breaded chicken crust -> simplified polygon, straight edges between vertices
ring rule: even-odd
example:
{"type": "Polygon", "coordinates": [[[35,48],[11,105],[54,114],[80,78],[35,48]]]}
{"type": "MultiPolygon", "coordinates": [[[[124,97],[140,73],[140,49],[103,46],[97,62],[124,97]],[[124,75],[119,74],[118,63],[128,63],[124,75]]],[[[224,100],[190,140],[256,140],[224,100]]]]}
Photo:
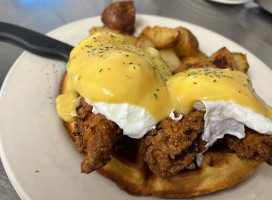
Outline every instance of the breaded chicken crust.
{"type": "Polygon", "coordinates": [[[251,160],[262,162],[266,162],[270,165],[272,165],[272,135],[267,135],[261,134],[251,129],[247,128],[246,127],[245,133],[246,131],[246,137],[242,139],[232,136],[227,136],[228,146],[230,149],[236,152],[238,157],[242,159],[246,159],[251,160]]]}
{"type": "Polygon", "coordinates": [[[196,154],[202,152],[205,148],[205,142],[201,138],[201,134],[204,128],[204,111],[191,111],[188,115],[183,117],[180,121],[178,121],[168,118],[162,121],[157,125],[156,129],[154,129],[146,136],[145,141],[147,148],[144,158],[150,169],[153,173],[158,175],[163,178],[173,176],[175,175],[183,169],[195,169],[195,163],[193,162],[196,156],[196,154]]]}
{"type": "Polygon", "coordinates": [[[104,115],[100,114],[94,114],[92,111],[93,108],[85,102],[84,98],[81,98],[80,102],[76,110],[77,114],[75,118],[75,129],[73,133],[75,140],[75,144],[81,154],[82,153],[84,155],[84,159],[81,165],[81,172],[85,173],[89,173],[104,166],[111,160],[110,156],[114,149],[116,141],[121,137],[122,130],[118,126],[117,124],[107,119],[104,115]]]}
{"type": "MultiPolygon", "coordinates": [[[[174,120],[169,117],[162,121],[145,136],[145,142],[147,146],[144,159],[151,171],[155,174],[163,178],[174,176],[184,169],[196,169],[195,160],[197,154],[205,150],[205,141],[201,140],[201,135],[204,129],[204,117],[205,111],[199,111],[193,110],[179,121],[174,120]]],[[[122,131],[117,124],[109,120],[103,114],[94,114],[91,107],[82,97],[76,110],[77,114],[74,127],[73,136],[77,149],[84,155],[84,159],[80,166],[83,173],[89,173],[102,167],[111,160],[110,156],[117,147],[118,140],[123,136],[122,131]]],[[[272,135],[264,135],[256,132],[246,127],[246,137],[241,140],[233,136],[226,136],[227,144],[228,148],[237,153],[238,158],[261,162],[266,162],[271,165],[272,163],[272,135]]]]}

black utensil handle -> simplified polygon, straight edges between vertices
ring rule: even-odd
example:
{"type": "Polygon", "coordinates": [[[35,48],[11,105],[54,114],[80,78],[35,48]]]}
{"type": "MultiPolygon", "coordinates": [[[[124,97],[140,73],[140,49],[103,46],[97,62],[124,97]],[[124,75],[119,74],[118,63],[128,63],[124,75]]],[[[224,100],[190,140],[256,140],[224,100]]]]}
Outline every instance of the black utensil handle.
{"type": "Polygon", "coordinates": [[[13,44],[22,48],[32,53],[47,57],[54,58],[66,61],[68,61],[70,53],[73,48],[73,46],[67,44],[54,39],[47,36],[31,30],[15,25],[7,23],[1,22],[0,23],[0,41],[1,41],[13,44]]]}

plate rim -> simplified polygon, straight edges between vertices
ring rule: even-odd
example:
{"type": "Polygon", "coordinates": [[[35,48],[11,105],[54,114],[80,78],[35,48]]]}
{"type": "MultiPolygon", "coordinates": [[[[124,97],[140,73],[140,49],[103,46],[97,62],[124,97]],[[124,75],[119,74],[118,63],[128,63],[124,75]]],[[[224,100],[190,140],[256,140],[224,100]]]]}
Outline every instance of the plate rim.
{"type": "MultiPolygon", "coordinates": [[[[13,187],[21,199],[32,200],[33,200],[25,191],[22,186],[16,179],[14,171],[11,170],[7,155],[4,148],[3,141],[4,140],[1,140],[3,132],[1,124],[3,123],[2,115],[0,115],[0,155],[4,168],[13,187]]],[[[253,56],[253,58],[258,60],[260,62],[270,70],[271,70],[271,68],[254,54],[250,51],[241,45],[237,43],[231,39],[216,32],[207,28],[185,21],[179,19],[161,16],[156,15],[140,14],[136,14],[136,18],[139,17],[144,17],[142,18],[151,17],[172,20],[186,24],[211,32],[217,36],[217,37],[224,38],[230,41],[236,45],[244,49],[248,52],[253,56]]],[[[2,111],[2,106],[1,106],[6,86],[8,84],[9,78],[16,69],[14,66],[23,58],[27,51],[24,50],[18,57],[14,62],[10,68],[4,80],[0,90],[0,114],[2,111]]],[[[99,16],[92,16],[94,17],[90,17],[77,20],[61,26],[54,29],[47,33],[45,34],[52,37],[51,34],[55,31],[63,28],[86,20],[87,21],[91,19],[97,19],[101,17],[99,16]]]]}
{"type": "Polygon", "coordinates": [[[230,0],[208,0],[210,1],[223,4],[234,5],[243,4],[248,2],[251,0],[238,0],[234,1],[230,0]]]}

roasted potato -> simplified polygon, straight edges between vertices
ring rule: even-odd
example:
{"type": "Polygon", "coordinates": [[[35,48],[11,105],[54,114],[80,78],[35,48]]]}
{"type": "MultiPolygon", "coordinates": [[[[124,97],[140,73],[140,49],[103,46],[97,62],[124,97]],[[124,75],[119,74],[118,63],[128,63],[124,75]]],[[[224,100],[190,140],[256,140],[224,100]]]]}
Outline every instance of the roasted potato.
{"type": "Polygon", "coordinates": [[[162,57],[171,70],[172,71],[174,71],[181,63],[179,57],[178,57],[173,49],[174,48],[164,48],[159,51],[162,57]]]}
{"type": "MultiPolygon", "coordinates": [[[[115,29],[111,29],[106,27],[93,27],[89,30],[89,34],[91,35],[98,31],[108,31],[118,33],[122,34],[121,33],[121,32],[115,29]]],[[[132,44],[136,45],[137,39],[134,35],[130,35],[130,34],[123,33],[123,34],[132,44]]]]}
{"type": "Polygon", "coordinates": [[[206,60],[208,57],[207,55],[200,51],[195,55],[194,56],[190,56],[182,57],[181,59],[181,63],[185,63],[194,64],[194,63],[206,60]]]}
{"type": "MultiPolygon", "coordinates": [[[[246,55],[241,53],[234,53],[230,52],[227,48],[223,47],[217,51],[208,58],[204,60],[200,60],[200,61],[193,63],[187,62],[183,62],[184,60],[189,59],[190,61],[190,57],[186,57],[180,61],[183,61],[174,72],[176,73],[182,71],[184,71],[190,68],[203,68],[208,67],[225,69],[230,68],[232,68],[240,71],[246,73],[249,67],[248,63],[246,59],[246,55]]],[[[203,58],[204,59],[204,55],[203,58]]]]}
{"type": "Polygon", "coordinates": [[[136,45],[137,47],[142,49],[143,50],[148,49],[146,48],[151,47],[155,48],[155,46],[152,41],[152,40],[147,37],[148,36],[142,35],[137,41],[136,45]]]}
{"type": "Polygon", "coordinates": [[[118,30],[118,31],[130,34],[134,34],[135,24],[135,9],[134,5],[132,1],[125,1],[123,2],[117,2],[113,3],[106,7],[102,14],[102,21],[105,25],[105,26],[109,28],[118,30]]]}
{"type": "Polygon", "coordinates": [[[246,58],[246,55],[241,53],[231,53],[232,57],[232,66],[236,69],[245,73],[247,73],[247,71],[249,67],[249,65],[246,58]]]}
{"type": "Polygon", "coordinates": [[[198,54],[199,48],[198,40],[197,39],[189,30],[182,27],[179,27],[174,30],[178,31],[178,36],[174,43],[174,46],[173,46],[178,56],[182,57],[183,56],[194,56],[198,54]]]}
{"type": "Polygon", "coordinates": [[[223,47],[213,54],[207,59],[209,61],[219,68],[223,69],[228,68],[233,68],[232,63],[232,58],[231,53],[227,48],[223,47]]]}
{"type": "Polygon", "coordinates": [[[178,32],[174,29],[163,27],[156,26],[152,28],[148,26],[144,28],[140,35],[144,35],[148,37],[153,43],[155,46],[155,48],[159,48],[159,49],[167,47],[172,43],[175,41],[178,36],[178,32]]]}
{"type": "Polygon", "coordinates": [[[246,57],[246,55],[241,53],[234,53],[230,52],[227,48],[223,47],[212,55],[212,56],[207,59],[209,61],[215,65],[219,68],[233,68],[242,72],[247,73],[247,71],[249,67],[246,57]]]}
{"type": "Polygon", "coordinates": [[[185,71],[191,68],[218,68],[218,67],[209,61],[199,61],[201,62],[197,62],[193,64],[189,63],[183,63],[181,64],[175,69],[173,73],[175,74],[179,72],[185,71]]]}

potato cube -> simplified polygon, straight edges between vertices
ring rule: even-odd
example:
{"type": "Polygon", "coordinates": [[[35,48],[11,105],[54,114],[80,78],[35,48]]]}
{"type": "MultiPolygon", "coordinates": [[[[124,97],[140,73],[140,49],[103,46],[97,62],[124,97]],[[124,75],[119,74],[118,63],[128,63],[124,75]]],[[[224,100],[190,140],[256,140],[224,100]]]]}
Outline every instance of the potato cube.
{"type": "Polygon", "coordinates": [[[249,67],[249,65],[246,58],[246,55],[241,53],[231,53],[233,59],[232,60],[232,64],[234,68],[245,73],[247,73],[247,71],[249,67]]]}
{"type": "Polygon", "coordinates": [[[171,71],[174,71],[181,63],[179,57],[178,57],[173,49],[174,48],[163,48],[165,49],[161,49],[160,52],[161,55],[164,60],[169,67],[171,71]]]}
{"type": "Polygon", "coordinates": [[[178,56],[194,56],[198,54],[199,48],[198,40],[196,38],[189,30],[182,27],[179,27],[175,29],[178,31],[178,36],[174,43],[174,48],[178,56]]]}
{"type": "Polygon", "coordinates": [[[181,62],[182,63],[187,63],[194,64],[194,63],[206,60],[208,57],[207,55],[200,51],[196,54],[197,55],[191,56],[182,57],[181,62]]]}
{"type": "Polygon", "coordinates": [[[142,31],[142,33],[140,34],[146,35],[154,44],[156,49],[157,48],[163,48],[167,47],[172,43],[175,41],[178,36],[178,31],[174,29],[163,27],[156,26],[152,28],[148,26],[142,31]]]}
{"type": "Polygon", "coordinates": [[[153,47],[153,48],[155,47],[153,43],[147,36],[144,35],[140,37],[137,41],[136,45],[137,47],[142,49],[143,50],[147,49],[149,47],[153,47]]]}

